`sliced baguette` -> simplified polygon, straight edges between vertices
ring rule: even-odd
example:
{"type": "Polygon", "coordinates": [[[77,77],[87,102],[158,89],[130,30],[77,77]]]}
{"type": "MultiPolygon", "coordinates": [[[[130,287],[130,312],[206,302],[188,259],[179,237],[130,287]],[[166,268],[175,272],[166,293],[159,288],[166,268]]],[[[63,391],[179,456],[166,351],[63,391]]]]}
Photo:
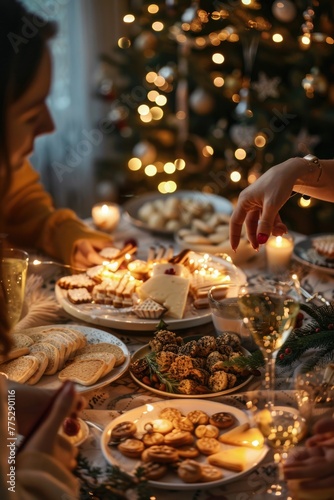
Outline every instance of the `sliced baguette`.
{"type": "Polygon", "coordinates": [[[9,379],[20,383],[24,383],[35,373],[38,368],[39,364],[38,360],[34,356],[26,355],[0,365],[0,372],[5,373],[9,379]]]}
{"type": "Polygon", "coordinates": [[[45,372],[46,369],[48,364],[48,359],[47,355],[43,352],[42,351],[38,351],[34,353],[34,357],[38,360],[39,364],[38,368],[34,374],[26,381],[27,384],[32,385],[36,384],[41,378],[45,372]]]}
{"type": "Polygon", "coordinates": [[[40,351],[44,352],[48,358],[48,364],[46,369],[44,373],[46,375],[51,375],[55,374],[58,370],[59,364],[59,352],[57,348],[53,344],[46,342],[40,342],[33,344],[30,348],[30,352],[33,356],[35,352],[40,351]]]}
{"type": "Polygon", "coordinates": [[[114,354],[116,359],[115,364],[116,367],[122,364],[125,360],[125,355],[123,351],[119,346],[105,342],[94,344],[89,344],[84,347],[77,352],[77,355],[96,352],[108,352],[114,354]]]}
{"type": "Polygon", "coordinates": [[[101,359],[92,359],[88,360],[82,360],[72,363],[59,372],[58,377],[60,381],[70,380],[81,385],[88,386],[92,385],[98,381],[102,376],[105,371],[106,367],[106,363],[101,359]]]}
{"type": "Polygon", "coordinates": [[[207,457],[209,464],[215,466],[223,468],[229,470],[237,472],[241,472],[246,469],[247,461],[247,448],[242,447],[227,449],[211,455],[207,457]]]}

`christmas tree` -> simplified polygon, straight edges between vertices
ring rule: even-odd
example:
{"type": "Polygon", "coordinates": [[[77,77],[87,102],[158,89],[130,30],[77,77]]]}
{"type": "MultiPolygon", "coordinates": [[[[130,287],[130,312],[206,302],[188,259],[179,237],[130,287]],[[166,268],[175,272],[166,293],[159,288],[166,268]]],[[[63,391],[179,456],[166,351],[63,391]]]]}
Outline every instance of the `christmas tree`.
{"type": "MultiPolygon", "coordinates": [[[[111,53],[101,55],[98,75],[95,82],[97,95],[106,102],[107,108],[103,123],[113,145],[114,154],[97,171],[98,180],[112,179],[116,167],[120,173],[120,193],[138,194],[150,191],[169,193],[182,189],[197,190],[221,195],[233,201],[241,190],[272,166],[292,156],[303,156],[311,152],[320,158],[332,158],[334,154],[333,128],[334,124],[334,5],[330,0],[274,0],[236,0],[220,1],[192,0],[136,1],[130,2],[128,14],[123,17],[124,35],[111,53]]],[[[300,195],[292,198],[285,207],[283,215],[290,228],[306,233],[332,230],[333,207],[329,204],[313,200],[303,200],[300,195]]]]}

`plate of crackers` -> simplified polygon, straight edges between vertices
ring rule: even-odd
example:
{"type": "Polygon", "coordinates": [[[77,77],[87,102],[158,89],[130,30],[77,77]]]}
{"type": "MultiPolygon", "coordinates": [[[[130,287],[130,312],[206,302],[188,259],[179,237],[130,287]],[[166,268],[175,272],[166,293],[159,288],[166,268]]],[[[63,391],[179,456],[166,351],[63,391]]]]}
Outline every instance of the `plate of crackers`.
{"type": "Polygon", "coordinates": [[[60,325],[56,324],[25,329],[11,335],[13,344],[9,353],[0,365],[0,372],[5,373],[8,378],[17,382],[49,389],[57,389],[64,380],[72,380],[75,384],[77,391],[82,393],[102,387],[116,380],[127,371],[130,361],[130,354],[125,344],[111,334],[95,328],[79,325],[60,325]]]}
{"type": "Polygon", "coordinates": [[[112,465],[116,465],[128,473],[133,475],[139,466],[151,486],[163,489],[187,490],[211,488],[236,480],[257,466],[267,454],[268,449],[264,443],[264,438],[257,428],[252,427],[246,413],[241,409],[221,403],[198,399],[194,400],[170,399],[140,406],[125,413],[108,424],[101,437],[101,446],[104,457],[112,465]]]}

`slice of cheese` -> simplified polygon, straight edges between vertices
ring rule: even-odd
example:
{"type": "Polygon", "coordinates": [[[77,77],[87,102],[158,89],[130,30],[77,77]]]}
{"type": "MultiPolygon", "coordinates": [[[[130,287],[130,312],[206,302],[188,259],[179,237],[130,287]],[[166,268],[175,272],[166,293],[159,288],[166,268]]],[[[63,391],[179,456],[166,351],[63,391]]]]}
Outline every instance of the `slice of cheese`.
{"type": "Polygon", "coordinates": [[[150,298],[163,306],[168,310],[167,314],[172,317],[180,320],[183,316],[187,300],[189,289],[189,279],[179,276],[163,274],[151,277],[138,289],[138,295],[144,300],[150,298]]]}
{"type": "Polygon", "coordinates": [[[231,431],[221,435],[219,438],[219,441],[226,444],[237,446],[242,446],[255,449],[259,449],[263,448],[264,444],[264,438],[262,434],[259,429],[255,428],[246,428],[250,424],[244,424],[243,426],[239,426],[231,431]]]}
{"type": "Polygon", "coordinates": [[[223,468],[229,470],[237,472],[241,472],[246,469],[247,461],[247,448],[243,447],[237,447],[239,448],[227,449],[211,455],[207,457],[209,464],[215,466],[223,468]]]}

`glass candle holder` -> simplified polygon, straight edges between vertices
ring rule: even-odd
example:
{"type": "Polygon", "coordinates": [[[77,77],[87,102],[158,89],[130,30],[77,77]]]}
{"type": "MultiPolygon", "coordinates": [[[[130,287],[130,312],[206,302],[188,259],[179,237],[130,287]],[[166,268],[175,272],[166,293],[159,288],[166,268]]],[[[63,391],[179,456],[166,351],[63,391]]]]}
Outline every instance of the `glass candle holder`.
{"type": "Polygon", "coordinates": [[[119,222],[120,218],[120,209],[118,205],[114,203],[106,202],[102,202],[93,206],[92,211],[92,218],[94,223],[97,228],[103,231],[110,232],[114,230],[117,226],[119,222]]]}

